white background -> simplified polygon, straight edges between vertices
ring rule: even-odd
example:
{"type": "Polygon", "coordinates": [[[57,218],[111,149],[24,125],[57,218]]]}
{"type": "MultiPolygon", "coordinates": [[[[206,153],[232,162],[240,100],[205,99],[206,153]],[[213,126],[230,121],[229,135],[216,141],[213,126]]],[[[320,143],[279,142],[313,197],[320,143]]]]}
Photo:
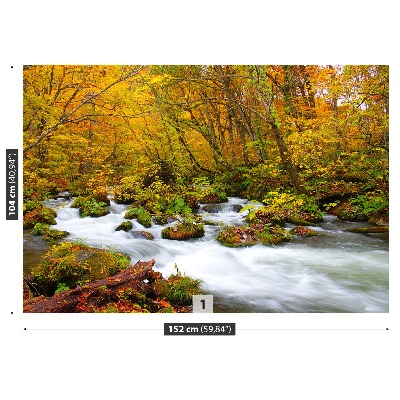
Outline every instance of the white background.
{"type": "MultiPolygon", "coordinates": [[[[46,1],[15,1],[1,2],[1,49],[2,55],[0,79],[1,143],[4,160],[6,148],[19,148],[22,166],[22,64],[386,64],[390,65],[390,204],[391,214],[390,253],[390,312],[382,314],[263,314],[157,315],[23,315],[21,286],[22,266],[22,221],[6,221],[3,213],[1,245],[1,379],[0,394],[2,398],[56,399],[118,399],[122,398],[227,399],[398,399],[400,390],[395,380],[399,356],[399,319],[400,315],[398,257],[398,159],[400,64],[397,59],[399,30],[393,1],[287,1],[274,3],[269,1],[177,1],[46,1]],[[236,322],[236,337],[163,337],[163,322],[236,322]]],[[[5,184],[1,184],[1,198],[5,200],[5,184]]],[[[20,196],[22,187],[22,168],[20,174],[20,196]]]]}

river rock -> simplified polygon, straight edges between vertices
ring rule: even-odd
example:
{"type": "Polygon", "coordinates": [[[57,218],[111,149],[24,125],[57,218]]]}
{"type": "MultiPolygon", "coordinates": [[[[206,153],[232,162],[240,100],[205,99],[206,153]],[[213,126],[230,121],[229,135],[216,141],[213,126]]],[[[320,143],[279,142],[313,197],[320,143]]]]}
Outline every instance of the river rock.
{"type": "Polygon", "coordinates": [[[219,205],[215,204],[207,204],[203,206],[203,211],[209,213],[219,213],[217,212],[221,211],[221,207],[219,205]]]}
{"type": "Polygon", "coordinates": [[[178,240],[185,240],[193,238],[199,238],[204,236],[204,225],[201,223],[199,224],[187,221],[181,223],[179,222],[173,226],[166,228],[162,230],[161,235],[163,239],[178,240]]]}
{"type": "Polygon", "coordinates": [[[243,247],[252,246],[258,244],[262,244],[266,245],[275,244],[291,240],[290,234],[283,228],[279,226],[257,224],[250,226],[242,226],[238,227],[228,226],[221,231],[216,238],[222,245],[229,247],[243,247]]]}
{"type": "Polygon", "coordinates": [[[130,233],[133,238],[142,239],[154,240],[154,236],[149,232],[141,230],[142,231],[131,231],[130,233]]]}
{"type": "Polygon", "coordinates": [[[132,229],[132,223],[129,221],[124,221],[126,222],[122,222],[116,229],[115,227],[115,231],[118,231],[123,230],[127,232],[132,229]]]}

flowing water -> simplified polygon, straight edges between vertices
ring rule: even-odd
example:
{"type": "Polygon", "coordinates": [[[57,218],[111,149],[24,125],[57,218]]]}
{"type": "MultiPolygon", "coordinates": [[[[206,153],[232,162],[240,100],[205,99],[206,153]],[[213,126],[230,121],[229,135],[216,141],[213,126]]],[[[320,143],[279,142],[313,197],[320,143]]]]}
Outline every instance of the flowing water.
{"type": "MultiPolygon", "coordinates": [[[[252,247],[232,249],[223,246],[214,239],[220,229],[220,224],[239,225],[244,224],[243,217],[246,213],[238,213],[237,209],[248,202],[244,199],[230,198],[228,202],[223,204],[202,206],[199,212],[205,220],[212,221],[217,225],[206,225],[204,238],[181,241],[161,239],[161,231],[165,226],[154,225],[147,229],[140,225],[136,220],[132,220],[133,227],[130,232],[115,231],[116,227],[125,220],[123,216],[127,207],[111,201],[110,214],[99,218],[80,218],[78,209],[70,208],[71,201],[60,199],[50,201],[47,205],[58,210],[57,229],[69,231],[71,235],[65,240],[81,240],[92,246],[117,250],[131,255],[133,265],[137,261],[156,260],[155,268],[166,277],[176,272],[175,264],[180,272],[202,280],[204,293],[214,295],[214,312],[388,312],[389,260],[389,246],[388,235],[349,233],[345,229],[368,225],[364,223],[342,222],[329,215],[315,228],[321,236],[308,238],[293,236],[292,242],[271,246],[256,245],[252,247]],[[135,237],[134,231],[146,230],[154,236],[154,241],[135,237]]],[[[24,233],[24,270],[29,270],[49,246],[40,238],[24,233]]],[[[293,225],[287,224],[285,228],[290,229],[293,225]]]]}

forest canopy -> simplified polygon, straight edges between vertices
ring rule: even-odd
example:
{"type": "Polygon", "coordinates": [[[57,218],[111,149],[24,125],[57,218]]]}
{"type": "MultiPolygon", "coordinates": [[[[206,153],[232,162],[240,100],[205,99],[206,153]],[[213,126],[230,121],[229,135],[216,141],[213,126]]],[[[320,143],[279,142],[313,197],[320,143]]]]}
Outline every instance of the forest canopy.
{"type": "Polygon", "coordinates": [[[336,195],[357,194],[388,196],[389,114],[389,67],[385,65],[181,65],[135,66],[123,65],[26,65],[23,74],[24,196],[42,199],[65,190],[75,195],[81,195],[99,188],[110,188],[134,182],[137,176],[144,178],[164,171],[164,182],[189,186],[202,179],[221,185],[228,194],[239,195],[262,200],[269,193],[286,191],[323,198],[336,195]]]}

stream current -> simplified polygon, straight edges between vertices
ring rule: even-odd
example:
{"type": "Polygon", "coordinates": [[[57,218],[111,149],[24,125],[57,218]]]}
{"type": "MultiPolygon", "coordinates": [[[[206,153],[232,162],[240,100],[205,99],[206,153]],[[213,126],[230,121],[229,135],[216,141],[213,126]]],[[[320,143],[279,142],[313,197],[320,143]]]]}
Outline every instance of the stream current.
{"type": "MultiPolygon", "coordinates": [[[[50,200],[46,205],[57,210],[57,224],[54,228],[71,232],[68,241],[81,240],[90,246],[120,251],[130,255],[132,264],[139,260],[143,261],[156,260],[154,269],[160,271],[166,279],[171,273],[176,273],[175,263],[180,272],[203,281],[202,288],[204,293],[214,295],[214,312],[358,312],[389,312],[389,242],[387,234],[370,234],[348,233],[345,229],[369,225],[365,223],[343,222],[332,216],[325,216],[324,221],[313,227],[321,236],[307,238],[294,236],[292,241],[278,245],[268,246],[259,245],[243,248],[226,248],[215,240],[222,224],[238,226],[244,224],[243,218],[247,213],[237,213],[238,206],[248,203],[246,199],[230,198],[227,203],[212,205],[211,209],[202,205],[199,211],[204,220],[213,221],[217,225],[206,225],[204,238],[181,241],[161,239],[161,230],[166,227],[153,224],[151,228],[145,228],[136,221],[132,219],[133,229],[128,232],[114,230],[118,225],[125,221],[124,216],[127,206],[111,201],[110,214],[99,218],[80,218],[78,209],[70,208],[72,201],[63,199],[50,200]],[[146,230],[154,236],[154,241],[135,237],[134,231],[146,230]]],[[[27,272],[40,261],[48,246],[41,238],[24,231],[24,271],[27,272]]],[[[285,229],[289,229],[295,225],[287,224],[285,229]]]]}

